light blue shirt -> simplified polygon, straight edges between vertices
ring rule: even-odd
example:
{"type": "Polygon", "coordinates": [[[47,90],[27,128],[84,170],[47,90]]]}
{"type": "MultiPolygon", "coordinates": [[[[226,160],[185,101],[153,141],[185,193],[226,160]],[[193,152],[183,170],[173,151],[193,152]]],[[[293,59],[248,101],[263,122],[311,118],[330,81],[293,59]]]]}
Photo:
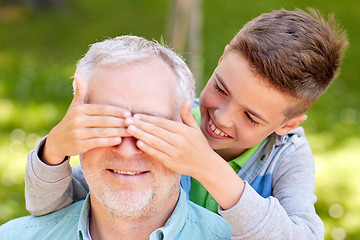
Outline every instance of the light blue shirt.
{"type": "MultiPolygon", "coordinates": [[[[87,239],[87,229],[90,210],[90,203],[89,196],[84,200],[80,201],[53,213],[41,217],[27,216],[12,220],[0,226],[0,240],[37,239],[47,239],[52,240],[59,239],[63,240],[68,239],[87,239]]],[[[187,200],[185,192],[181,189],[179,200],[173,213],[164,226],[159,228],[150,234],[149,240],[196,240],[205,239],[209,240],[222,239],[230,239],[231,229],[225,220],[216,214],[197,205],[187,200]]]]}

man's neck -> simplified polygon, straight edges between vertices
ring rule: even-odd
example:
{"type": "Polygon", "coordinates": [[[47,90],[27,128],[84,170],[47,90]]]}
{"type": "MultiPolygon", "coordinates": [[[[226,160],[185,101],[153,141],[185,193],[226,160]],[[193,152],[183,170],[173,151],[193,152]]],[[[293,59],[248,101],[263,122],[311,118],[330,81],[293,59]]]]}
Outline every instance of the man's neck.
{"type": "Polygon", "coordinates": [[[94,240],[113,239],[120,239],[124,240],[133,239],[149,239],[150,234],[158,228],[163,227],[168,219],[169,219],[175,208],[179,197],[179,192],[174,193],[170,195],[167,202],[163,205],[159,206],[159,210],[151,216],[146,218],[141,219],[137,218],[137,219],[126,218],[116,217],[107,211],[103,208],[99,204],[96,200],[91,201],[91,212],[89,224],[91,238],[94,240]]]}
{"type": "Polygon", "coordinates": [[[109,222],[109,218],[104,218],[107,220],[101,220],[97,218],[93,218],[95,219],[90,221],[89,229],[90,227],[90,233],[92,240],[115,239],[121,239],[125,240],[132,239],[149,239],[149,236],[154,229],[145,221],[127,220],[123,220],[115,219],[109,222]]]}

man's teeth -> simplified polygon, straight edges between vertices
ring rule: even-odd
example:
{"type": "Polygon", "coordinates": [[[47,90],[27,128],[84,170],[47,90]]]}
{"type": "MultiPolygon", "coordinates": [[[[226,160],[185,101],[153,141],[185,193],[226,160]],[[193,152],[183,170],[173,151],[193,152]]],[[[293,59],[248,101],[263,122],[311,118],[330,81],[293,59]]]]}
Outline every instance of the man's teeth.
{"type": "Polygon", "coordinates": [[[127,171],[117,170],[113,170],[114,173],[125,175],[136,175],[142,173],[140,172],[133,172],[127,171]]]}
{"type": "Polygon", "coordinates": [[[215,126],[211,119],[209,121],[210,129],[216,134],[224,137],[228,136],[227,134],[223,132],[215,126]]]}

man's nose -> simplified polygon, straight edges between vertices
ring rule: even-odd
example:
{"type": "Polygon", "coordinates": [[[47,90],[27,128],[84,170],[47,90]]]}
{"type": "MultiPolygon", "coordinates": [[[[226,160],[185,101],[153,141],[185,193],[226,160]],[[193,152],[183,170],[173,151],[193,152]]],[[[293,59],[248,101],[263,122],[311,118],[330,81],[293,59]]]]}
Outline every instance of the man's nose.
{"type": "Polygon", "coordinates": [[[137,139],[136,139],[133,137],[123,137],[121,143],[118,145],[114,146],[112,150],[123,158],[130,158],[138,154],[142,153],[142,152],[136,145],[137,139]]]}

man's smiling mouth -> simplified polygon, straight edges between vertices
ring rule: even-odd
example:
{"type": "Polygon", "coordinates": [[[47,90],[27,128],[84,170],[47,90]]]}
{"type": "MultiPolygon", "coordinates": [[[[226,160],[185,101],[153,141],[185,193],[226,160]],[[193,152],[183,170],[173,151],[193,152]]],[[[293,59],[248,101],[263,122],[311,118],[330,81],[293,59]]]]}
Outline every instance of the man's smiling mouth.
{"type": "Polygon", "coordinates": [[[147,171],[128,171],[118,170],[108,169],[111,171],[117,174],[132,176],[143,174],[149,172],[147,171]]]}

